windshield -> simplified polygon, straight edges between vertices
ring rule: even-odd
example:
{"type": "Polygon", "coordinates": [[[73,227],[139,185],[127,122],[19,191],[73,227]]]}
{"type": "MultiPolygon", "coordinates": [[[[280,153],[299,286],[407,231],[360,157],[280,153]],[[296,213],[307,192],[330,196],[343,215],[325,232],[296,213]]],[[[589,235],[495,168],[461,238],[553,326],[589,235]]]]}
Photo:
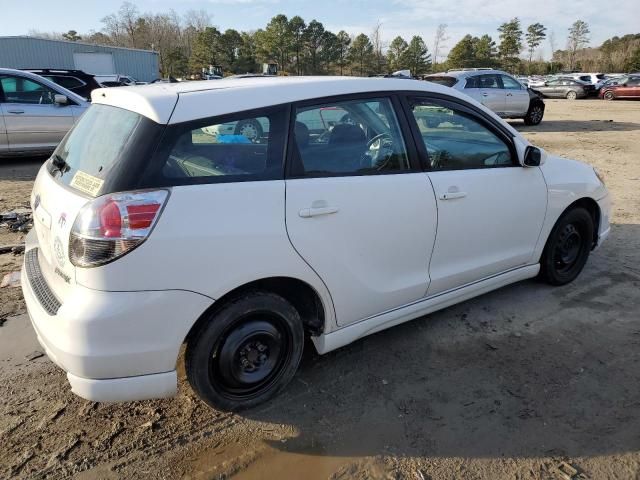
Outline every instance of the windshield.
{"type": "Polygon", "coordinates": [[[447,76],[429,76],[424,78],[426,79],[426,80],[431,82],[450,87],[454,86],[457,82],[457,79],[453,77],[447,76]]]}
{"type": "Polygon", "coordinates": [[[134,187],[137,180],[135,173],[137,168],[141,168],[155,149],[162,127],[147,118],[128,110],[106,105],[92,105],[56,149],[48,165],[49,172],[58,181],[93,197],[114,191],[134,187]]]}

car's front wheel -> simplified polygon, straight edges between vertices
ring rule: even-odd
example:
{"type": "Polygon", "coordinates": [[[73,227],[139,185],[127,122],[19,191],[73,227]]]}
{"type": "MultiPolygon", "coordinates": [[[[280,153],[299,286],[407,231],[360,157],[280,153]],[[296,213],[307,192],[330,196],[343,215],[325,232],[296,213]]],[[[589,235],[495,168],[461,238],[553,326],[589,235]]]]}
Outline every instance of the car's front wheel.
{"type": "Polygon", "coordinates": [[[269,292],[251,292],[224,305],[207,319],[188,339],[185,356],[186,374],[189,382],[197,394],[212,407],[232,411],[253,407],[271,398],[289,383],[296,371],[302,356],[304,341],[304,332],[299,313],[289,302],[280,296],[269,292]]]}
{"type": "Polygon", "coordinates": [[[604,94],[604,99],[610,101],[615,99],[615,96],[613,92],[611,91],[606,91],[604,94]]]}
{"type": "Polygon", "coordinates": [[[594,222],[590,213],[584,208],[578,207],[565,212],[553,228],[545,246],[541,259],[541,277],[552,285],[563,285],[571,282],[579,275],[586,263],[593,244],[594,232],[594,222]]]}
{"type": "Polygon", "coordinates": [[[543,118],[544,112],[544,108],[540,105],[532,105],[524,118],[525,125],[531,126],[540,124],[543,118]]]}

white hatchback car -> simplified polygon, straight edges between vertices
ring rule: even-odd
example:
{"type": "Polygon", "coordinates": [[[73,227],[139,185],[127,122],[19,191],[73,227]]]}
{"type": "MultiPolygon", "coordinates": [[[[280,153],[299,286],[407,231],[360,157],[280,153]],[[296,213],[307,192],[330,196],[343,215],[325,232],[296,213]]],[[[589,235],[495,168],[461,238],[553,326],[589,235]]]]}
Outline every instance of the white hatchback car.
{"type": "Polygon", "coordinates": [[[31,198],[36,223],[27,240],[22,287],[34,328],[49,357],[65,370],[74,393],[94,401],[125,401],[169,396],[176,393],[176,362],[184,342],[187,378],[196,392],[212,406],[229,410],[250,407],[274,395],[292,379],[309,336],[319,353],[329,352],[365,336],[503,286],[539,275],[555,286],[570,282],[581,272],[589,254],[609,234],[609,193],[592,166],[552,156],[532,145],[488,109],[455,90],[415,80],[299,77],[217,82],[195,82],[93,91],[93,104],[39,172],[31,198]],[[265,138],[237,143],[203,133],[203,128],[250,119],[269,126],[265,138]],[[316,122],[325,109],[336,109],[344,121],[316,122]]]}

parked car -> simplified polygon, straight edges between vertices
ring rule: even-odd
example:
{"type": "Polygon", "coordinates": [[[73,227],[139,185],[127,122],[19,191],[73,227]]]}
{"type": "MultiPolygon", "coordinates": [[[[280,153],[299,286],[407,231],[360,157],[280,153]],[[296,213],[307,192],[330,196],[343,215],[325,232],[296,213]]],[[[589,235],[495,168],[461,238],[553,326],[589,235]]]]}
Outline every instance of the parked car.
{"type": "Polygon", "coordinates": [[[565,98],[569,100],[575,100],[579,98],[585,98],[595,91],[594,85],[570,78],[556,78],[558,79],[548,81],[542,86],[535,87],[535,91],[546,97],[553,98],[565,98]]]}
{"type": "Polygon", "coordinates": [[[125,85],[130,86],[141,84],[146,84],[146,82],[138,82],[134,77],[127,75],[113,74],[115,75],[96,75],[95,78],[102,86],[107,82],[117,82],[125,85]]]}
{"type": "Polygon", "coordinates": [[[593,93],[596,94],[602,86],[606,79],[606,75],[602,73],[574,73],[567,76],[569,78],[573,78],[573,79],[588,83],[594,86],[594,90],[593,93]]]}
{"type": "Polygon", "coordinates": [[[91,93],[94,89],[101,88],[101,85],[96,81],[94,76],[86,73],[80,70],[50,69],[24,69],[41,76],[56,83],[69,90],[81,96],[86,100],[90,99],[91,93]]]}
{"type": "Polygon", "coordinates": [[[602,87],[599,93],[599,97],[607,100],[640,98],[640,75],[637,76],[631,75],[624,77],[618,78],[602,87]]]}
{"type": "Polygon", "coordinates": [[[0,68],[0,156],[12,156],[50,154],[53,150],[84,112],[89,104],[84,98],[47,79],[32,73],[19,70],[0,68]]]}
{"type": "Polygon", "coordinates": [[[285,79],[225,80],[224,88],[213,82],[184,82],[165,90],[152,86],[95,92],[92,106],[39,171],[31,198],[36,225],[27,237],[22,286],[28,311],[42,346],[52,360],[64,369],[74,393],[93,401],[125,401],[170,396],[176,393],[176,363],[184,341],[187,378],[198,395],[212,406],[232,410],[254,406],[278,393],[295,375],[307,336],[321,355],[368,335],[520,280],[540,276],[554,286],[574,281],[585,265],[591,250],[601,245],[609,233],[610,197],[592,166],[554,156],[534,146],[490,110],[459,91],[428,82],[394,79],[292,77],[285,79]],[[202,142],[202,127],[257,118],[269,122],[269,134],[262,142],[202,142]],[[314,122],[327,108],[347,113],[352,120],[317,128],[314,122]]]}
{"type": "Polygon", "coordinates": [[[522,118],[527,125],[537,125],[542,121],[545,109],[544,103],[540,96],[508,74],[502,71],[487,69],[465,69],[424,76],[426,80],[453,88],[468,95],[492,110],[503,118],[522,118]]]}

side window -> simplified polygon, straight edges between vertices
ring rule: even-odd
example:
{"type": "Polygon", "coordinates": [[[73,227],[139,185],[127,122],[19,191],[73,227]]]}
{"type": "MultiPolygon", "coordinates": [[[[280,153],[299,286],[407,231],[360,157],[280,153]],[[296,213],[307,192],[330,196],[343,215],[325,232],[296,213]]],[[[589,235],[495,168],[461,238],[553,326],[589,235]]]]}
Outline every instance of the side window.
{"type": "Polygon", "coordinates": [[[498,75],[492,74],[488,74],[479,76],[479,84],[480,82],[479,88],[484,88],[499,89],[501,88],[499,80],[498,75]]]}
{"type": "Polygon", "coordinates": [[[632,78],[626,82],[627,86],[640,86],[640,78],[632,78]]]}
{"type": "Polygon", "coordinates": [[[294,136],[297,149],[292,154],[292,175],[297,176],[361,175],[366,174],[398,173],[410,169],[407,152],[391,102],[388,98],[381,98],[330,103],[308,107],[301,107],[296,110],[294,136]]]}
{"type": "Polygon", "coordinates": [[[45,76],[45,77],[63,87],[69,89],[80,87],[86,84],[84,82],[75,77],[55,76],[45,76]]]}
{"type": "Polygon", "coordinates": [[[474,77],[469,77],[466,82],[465,87],[466,88],[480,88],[480,84],[478,75],[474,77]]]}
{"type": "Polygon", "coordinates": [[[514,79],[508,76],[504,75],[501,76],[501,77],[504,89],[516,90],[520,90],[522,89],[522,85],[514,79]]]}
{"type": "Polygon", "coordinates": [[[285,127],[285,114],[283,108],[257,115],[240,114],[224,118],[224,121],[200,121],[172,127],[176,130],[169,135],[169,139],[163,148],[164,163],[158,175],[170,183],[201,183],[264,180],[282,178],[283,142],[285,127]]]}
{"type": "Polygon", "coordinates": [[[5,102],[10,103],[33,104],[53,104],[55,92],[49,88],[39,83],[22,77],[5,76],[0,78],[0,83],[4,92],[5,102]]]}
{"type": "Polygon", "coordinates": [[[502,167],[514,165],[511,152],[507,144],[472,115],[428,100],[417,99],[412,102],[412,111],[428,154],[431,169],[436,170],[469,169],[492,167],[502,167]]]}

